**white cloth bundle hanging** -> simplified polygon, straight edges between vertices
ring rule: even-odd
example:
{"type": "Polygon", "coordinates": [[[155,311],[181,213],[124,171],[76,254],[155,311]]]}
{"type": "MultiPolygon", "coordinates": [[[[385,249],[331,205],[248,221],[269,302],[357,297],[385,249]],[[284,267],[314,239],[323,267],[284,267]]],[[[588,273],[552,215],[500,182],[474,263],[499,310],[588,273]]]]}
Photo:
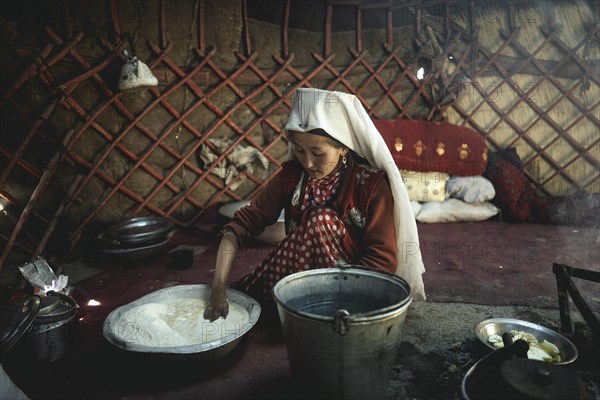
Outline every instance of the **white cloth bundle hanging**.
{"type": "Polygon", "coordinates": [[[327,91],[313,88],[300,88],[295,92],[291,112],[284,129],[301,132],[308,132],[320,128],[368,161],[373,166],[385,171],[388,177],[394,199],[394,219],[397,231],[398,259],[396,274],[406,280],[411,287],[413,300],[426,300],[422,276],[425,271],[420,250],[417,226],[408,195],[399,171],[385,142],[357,97],[348,93],[327,91]]]}
{"type": "Polygon", "coordinates": [[[154,87],[158,86],[158,79],[153,74],[149,67],[136,56],[133,39],[129,33],[124,33],[123,36],[128,41],[129,49],[124,51],[124,55],[127,59],[121,69],[117,86],[120,91],[125,91],[145,87],[154,87]]]}
{"type": "Polygon", "coordinates": [[[149,67],[135,56],[128,58],[128,59],[121,69],[120,77],[118,83],[118,90],[123,91],[145,87],[155,87],[158,85],[158,81],[151,71],[149,67]]]}

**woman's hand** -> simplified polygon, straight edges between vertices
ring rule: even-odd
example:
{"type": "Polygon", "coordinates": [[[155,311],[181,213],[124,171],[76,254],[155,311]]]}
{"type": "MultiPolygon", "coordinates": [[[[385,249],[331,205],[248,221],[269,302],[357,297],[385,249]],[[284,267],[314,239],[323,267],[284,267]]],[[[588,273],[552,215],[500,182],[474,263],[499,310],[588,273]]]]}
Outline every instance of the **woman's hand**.
{"type": "Polygon", "coordinates": [[[213,284],[211,290],[210,301],[206,308],[204,312],[204,318],[212,322],[216,320],[220,317],[226,318],[229,311],[229,307],[226,296],[226,291],[225,287],[221,285],[217,285],[213,284]]]}
{"type": "Polygon", "coordinates": [[[204,312],[204,318],[212,322],[221,317],[225,318],[228,314],[229,308],[226,296],[226,284],[230,269],[238,249],[238,245],[236,237],[231,234],[224,234],[221,241],[217,255],[215,271],[211,288],[211,294],[209,303],[204,312]]]}

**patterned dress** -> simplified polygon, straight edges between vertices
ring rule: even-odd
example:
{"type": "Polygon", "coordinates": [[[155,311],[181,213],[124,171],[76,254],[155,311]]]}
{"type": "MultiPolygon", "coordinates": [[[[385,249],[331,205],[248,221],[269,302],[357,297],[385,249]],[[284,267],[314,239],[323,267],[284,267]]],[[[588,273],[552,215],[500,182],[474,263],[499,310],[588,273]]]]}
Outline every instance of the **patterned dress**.
{"type": "Polygon", "coordinates": [[[342,170],[334,174],[318,180],[309,178],[305,188],[301,210],[304,211],[302,222],[291,231],[286,237],[261,263],[258,268],[234,285],[242,290],[268,294],[276,283],[283,277],[303,270],[334,267],[339,263],[349,263],[349,258],[346,251],[343,247],[340,239],[346,235],[345,224],[331,207],[336,196],[342,175],[342,170]]]}
{"type": "Polygon", "coordinates": [[[251,205],[237,212],[232,221],[223,228],[232,231],[241,243],[246,237],[257,235],[267,226],[275,221],[281,209],[285,208],[286,222],[286,236],[260,264],[254,271],[231,286],[237,289],[258,297],[268,295],[276,283],[282,278],[293,273],[311,269],[336,267],[339,263],[357,264],[394,271],[397,263],[397,253],[395,229],[390,213],[392,212],[393,200],[385,174],[368,166],[351,163],[347,167],[319,180],[312,179],[305,174],[299,164],[285,163],[283,169],[253,201],[251,205]]]}

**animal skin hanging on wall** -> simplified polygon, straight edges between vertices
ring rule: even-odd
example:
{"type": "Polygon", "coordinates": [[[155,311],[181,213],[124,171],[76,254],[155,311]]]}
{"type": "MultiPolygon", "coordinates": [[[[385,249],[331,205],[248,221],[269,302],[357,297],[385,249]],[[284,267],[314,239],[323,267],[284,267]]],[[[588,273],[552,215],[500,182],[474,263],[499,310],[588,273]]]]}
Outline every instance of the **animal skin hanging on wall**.
{"type": "MultiPolygon", "coordinates": [[[[240,171],[245,170],[250,173],[256,173],[256,162],[267,172],[269,165],[269,160],[254,147],[248,146],[237,145],[228,155],[211,170],[211,173],[224,180],[227,185],[231,183],[231,189],[236,190],[243,182],[244,175],[240,175],[240,171]]],[[[208,139],[218,153],[216,153],[207,145],[202,145],[197,155],[202,168],[206,168],[215,162],[231,146],[232,140],[227,138],[210,138],[208,139]]]]}
{"type": "Polygon", "coordinates": [[[462,48],[461,43],[465,39],[459,34],[455,34],[449,37],[444,37],[430,26],[425,24],[425,34],[419,35],[415,40],[417,51],[416,58],[429,76],[429,83],[434,104],[430,115],[434,120],[446,120],[446,108],[460,97],[470,80],[461,70],[457,71],[457,56],[461,56],[477,43],[469,43],[469,47],[462,48]]]}

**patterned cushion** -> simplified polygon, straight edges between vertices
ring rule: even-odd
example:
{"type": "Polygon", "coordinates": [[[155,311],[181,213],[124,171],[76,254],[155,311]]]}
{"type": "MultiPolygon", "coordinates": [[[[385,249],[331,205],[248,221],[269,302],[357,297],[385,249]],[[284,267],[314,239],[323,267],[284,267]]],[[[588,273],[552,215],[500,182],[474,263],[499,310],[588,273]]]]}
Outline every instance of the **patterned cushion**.
{"type": "Polygon", "coordinates": [[[411,201],[427,202],[431,201],[438,202],[442,202],[446,199],[445,188],[447,182],[449,178],[448,174],[440,172],[423,172],[404,170],[400,170],[401,175],[411,201]]]}
{"type": "Polygon", "coordinates": [[[434,171],[447,173],[452,175],[471,176],[482,175],[486,167],[488,149],[484,138],[472,129],[447,123],[436,123],[428,121],[400,119],[394,120],[377,119],[373,121],[391,152],[397,166],[401,169],[417,171],[434,171]]]}
{"type": "Polygon", "coordinates": [[[496,193],[493,203],[494,202],[502,211],[505,220],[517,222],[527,222],[532,220],[532,217],[540,206],[540,199],[529,183],[524,173],[508,160],[502,159],[498,159],[486,172],[486,177],[493,183],[496,193]]]}

